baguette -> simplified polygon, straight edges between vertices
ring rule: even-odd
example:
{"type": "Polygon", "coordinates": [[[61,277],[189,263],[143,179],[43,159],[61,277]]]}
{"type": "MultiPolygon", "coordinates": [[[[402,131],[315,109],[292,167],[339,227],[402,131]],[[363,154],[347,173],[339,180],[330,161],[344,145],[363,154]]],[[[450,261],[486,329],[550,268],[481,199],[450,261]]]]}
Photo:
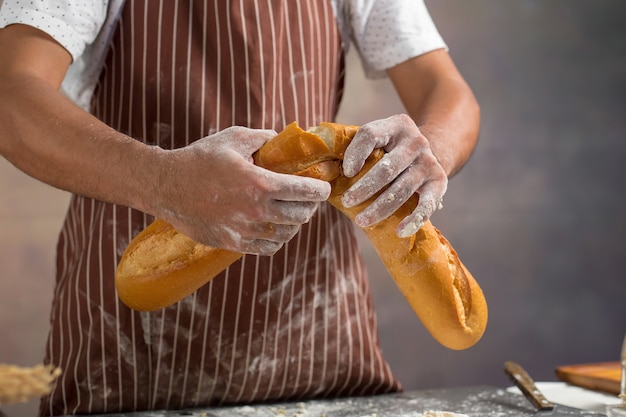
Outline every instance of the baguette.
{"type": "Polygon", "coordinates": [[[139,311],[154,311],[171,305],[198,289],[240,258],[242,254],[228,250],[202,245],[176,230],[171,224],[161,219],[156,219],[133,239],[125,250],[116,270],[116,287],[119,297],[127,306],[139,311]]]}
{"type": "MultiPolygon", "coordinates": [[[[467,349],[481,339],[486,327],[488,314],[486,301],[480,287],[450,244],[428,220],[416,234],[406,238],[397,238],[396,231],[399,222],[416,208],[418,197],[414,196],[392,216],[374,226],[363,229],[393,279],[426,329],[442,345],[455,350],[467,349]]],[[[202,245],[181,234],[166,222],[158,219],[131,241],[120,261],[116,275],[116,284],[121,300],[130,307],[142,311],[159,309],[178,301],[208,282],[242,255],[234,252],[202,245]]],[[[369,157],[360,174],[351,179],[341,175],[341,162],[346,148],[359,127],[325,122],[305,132],[294,122],[260,148],[254,156],[255,164],[277,172],[307,176],[329,181],[332,189],[329,202],[352,220],[371,200],[353,208],[346,208],[341,203],[341,195],[385,153],[377,148],[369,157]]]]}

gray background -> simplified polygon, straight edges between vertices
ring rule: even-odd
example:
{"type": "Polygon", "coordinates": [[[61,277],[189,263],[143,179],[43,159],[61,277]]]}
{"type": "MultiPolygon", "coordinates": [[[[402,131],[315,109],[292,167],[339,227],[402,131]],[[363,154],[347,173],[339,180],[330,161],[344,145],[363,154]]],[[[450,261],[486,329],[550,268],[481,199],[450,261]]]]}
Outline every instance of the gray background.
{"type": "MultiPolygon", "coordinates": [[[[363,239],[376,303],[383,348],[395,372],[407,389],[478,384],[509,385],[502,371],[504,360],[517,360],[539,380],[555,380],[554,369],[557,365],[617,360],[622,337],[626,331],[626,203],[624,165],[626,161],[626,0],[431,0],[426,2],[458,65],[477,95],[483,113],[480,142],[469,164],[451,181],[443,210],[432,219],[450,241],[483,288],[490,306],[490,321],[485,336],[474,348],[459,352],[446,350],[429,337],[378,261],[367,241],[363,239]]],[[[0,160],[0,362],[30,366],[41,362],[52,286],[55,243],[69,196],[23,175],[4,160],[0,160]]],[[[346,94],[339,120],[357,124],[403,111],[388,81],[366,81],[352,53],[346,94]]],[[[16,416],[32,414],[37,402],[2,409],[16,416]]]]}
{"type": "MultiPolygon", "coordinates": [[[[477,95],[483,113],[480,141],[471,161],[451,182],[442,211],[433,216],[433,223],[441,229],[482,286],[490,306],[490,322],[484,338],[473,348],[463,352],[448,352],[429,339],[395,289],[380,281],[385,279],[378,263],[370,260],[383,345],[394,370],[408,388],[480,383],[507,384],[501,366],[506,359],[521,362],[538,380],[554,379],[554,367],[564,364],[616,360],[626,329],[626,205],[624,165],[626,161],[626,1],[566,1],[434,0],[427,3],[450,48],[450,52],[477,95]]],[[[344,107],[342,117],[363,121],[372,115],[401,109],[387,99],[388,83],[374,83],[379,94],[361,92],[366,111],[344,107]]]]}

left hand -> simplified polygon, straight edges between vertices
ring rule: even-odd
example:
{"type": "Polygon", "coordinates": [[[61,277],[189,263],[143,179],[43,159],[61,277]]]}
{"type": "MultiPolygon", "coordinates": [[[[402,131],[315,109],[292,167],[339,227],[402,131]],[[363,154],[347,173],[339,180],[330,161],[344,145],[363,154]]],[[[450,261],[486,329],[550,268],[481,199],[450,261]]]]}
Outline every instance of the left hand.
{"type": "Polygon", "coordinates": [[[399,223],[397,233],[398,237],[407,237],[417,232],[420,228],[441,205],[443,196],[446,192],[448,180],[446,172],[433,153],[429,141],[421,132],[413,120],[407,115],[402,114],[368,123],[362,126],[358,131],[345,152],[343,163],[343,174],[348,177],[353,177],[361,170],[367,158],[375,148],[383,148],[387,153],[370,170],[342,195],[342,204],[347,207],[352,207],[362,203],[384,188],[388,186],[372,203],[356,216],[355,221],[361,227],[371,226],[390,216],[416,192],[419,196],[419,202],[414,211],[399,223]]]}

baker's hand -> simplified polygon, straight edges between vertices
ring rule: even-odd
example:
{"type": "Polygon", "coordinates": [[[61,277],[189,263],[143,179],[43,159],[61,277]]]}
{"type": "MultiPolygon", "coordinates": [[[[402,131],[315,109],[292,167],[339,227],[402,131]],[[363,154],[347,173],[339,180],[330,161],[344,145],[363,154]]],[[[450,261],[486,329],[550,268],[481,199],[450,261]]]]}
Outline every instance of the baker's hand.
{"type": "Polygon", "coordinates": [[[377,163],[360,179],[342,195],[342,203],[347,207],[352,207],[362,203],[389,185],[372,203],[356,216],[355,221],[361,227],[371,226],[390,216],[416,192],[419,196],[419,201],[415,210],[398,224],[397,233],[399,237],[406,237],[414,234],[441,205],[443,196],[447,188],[448,179],[445,171],[434,155],[427,139],[408,115],[396,115],[388,118],[371,122],[362,126],[358,131],[345,152],[343,164],[343,174],[351,178],[360,171],[368,157],[375,148],[383,148],[386,152],[382,159],[377,163]]]}
{"type": "Polygon", "coordinates": [[[166,187],[161,209],[162,217],[180,231],[198,242],[243,253],[269,255],[274,253],[296,234],[302,224],[308,222],[315,212],[320,202],[326,200],[330,193],[330,184],[321,180],[271,172],[253,164],[252,154],[277,133],[271,130],[256,130],[240,127],[232,127],[197,141],[184,148],[168,151],[169,171],[164,173],[166,187]]]}

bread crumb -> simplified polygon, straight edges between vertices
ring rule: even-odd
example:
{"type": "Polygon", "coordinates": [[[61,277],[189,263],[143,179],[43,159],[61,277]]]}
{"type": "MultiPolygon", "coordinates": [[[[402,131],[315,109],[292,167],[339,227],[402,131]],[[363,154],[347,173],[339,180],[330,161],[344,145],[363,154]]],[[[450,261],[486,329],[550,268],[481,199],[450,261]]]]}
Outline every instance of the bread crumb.
{"type": "Polygon", "coordinates": [[[30,368],[26,368],[9,365],[0,364],[0,404],[10,404],[24,402],[46,395],[51,391],[51,385],[61,373],[60,369],[50,365],[38,365],[30,368]]]}

